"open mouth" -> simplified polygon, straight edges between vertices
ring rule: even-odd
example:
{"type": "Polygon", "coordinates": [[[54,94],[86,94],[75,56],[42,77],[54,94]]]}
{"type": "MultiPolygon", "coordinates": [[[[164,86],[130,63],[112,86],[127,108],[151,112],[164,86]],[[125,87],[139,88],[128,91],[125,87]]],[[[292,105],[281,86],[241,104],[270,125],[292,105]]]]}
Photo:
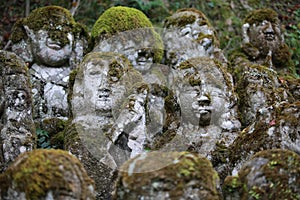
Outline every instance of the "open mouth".
{"type": "Polygon", "coordinates": [[[266,40],[271,41],[275,40],[275,34],[270,32],[268,32],[264,34],[266,39],[266,40]]]}
{"type": "Polygon", "coordinates": [[[53,41],[48,39],[47,42],[47,46],[52,49],[58,50],[62,49],[62,47],[61,43],[57,41],[53,41]]]}

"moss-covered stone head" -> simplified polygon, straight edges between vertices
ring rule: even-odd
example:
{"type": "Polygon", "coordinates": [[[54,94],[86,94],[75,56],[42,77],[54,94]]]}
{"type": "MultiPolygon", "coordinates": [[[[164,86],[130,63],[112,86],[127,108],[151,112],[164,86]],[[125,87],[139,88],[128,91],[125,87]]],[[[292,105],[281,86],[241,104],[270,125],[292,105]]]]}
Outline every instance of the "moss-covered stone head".
{"type": "Polygon", "coordinates": [[[149,153],[142,154],[124,163],[119,171],[115,192],[115,199],[187,199],[192,196],[197,199],[221,199],[217,190],[218,186],[218,176],[211,164],[207,159],[198,155],[186,152],[151,152],[149,153]]]}
{"type": "Polygon", "coordinates": [[[79,199],[95,199],[94,188],[94,183],[88,176],[82,165],[77,158],[65,151],[59,150],[47,150],[41,149],[25,153],[19,156],[16,160],[6,171],[6,172],[0,175],[0,180],[1,184],[0,189],[1,197],[5,199],[79,199]]]}
{"type": "Polygon", "coordinates": [[[13,43],[13,51],[25,57],[28,61],[40,63],[51,66],[59,66],[70,59],[72,52],[79,53],[81,57],[87,48],[88,35],[86,27],[76,22],[68,10],[59,6],[46,6],[33,10],[28,17],[18,20],[15,24],[12,30],[11,39],[13,43]],[[80,40],[84,40],[80,44],[82,47],[81,52],[75,52],[79,51],[76,46],[80,40]],[[52,53],[46,53],[48,47],[48,51],[52,50],[52,53]],[[57,51],[57,56],[54,52],[57,51]],[[50,58],[43,58],[48,56],[50,58]],[[23,51],[29,51],[24,53],[23,51]]]}
{"type": "Polygon", "coordinates": [[[176,65],[179,63],[192,57],[211,57],[213,53],[215,47],[219,47],[219,44],[215,31],[206,16],[200,11],[196,9],[192,8],[186,9],[181,9],[176,12],[171,16],[166,18],[164,22],[163,39],[165,47],[166,53],[166,64],[171,65],[176,65]]]}
{"type": "Polygon", "coordinates": [[[99,51],[116,52],[124,54],[132,63],[135,68],[140,71],[148,71],[152,63],[158,63],[161,61],[163,54],[163,44],[159,34],[154,29],[152,24],[145,14],[137,9],[121,6],[116,7],[112,7],[105,11],[98,19],[92,29],[91,36],[94,42],[94,51],[99,51]]]}
{"type": "Polygon", "coordinates": [[[239,199],[279,199],[300,199],[300,189],[299,185],[300,181],[300,159],[299,155],[291,151],[280,149],[273,149],[271,150],[265,150],[257,153],[248,161],[244,164],[237,177],[227,177],[224,184],[223,193],[226,199],[229,199],[234,196],[239,199]]]}

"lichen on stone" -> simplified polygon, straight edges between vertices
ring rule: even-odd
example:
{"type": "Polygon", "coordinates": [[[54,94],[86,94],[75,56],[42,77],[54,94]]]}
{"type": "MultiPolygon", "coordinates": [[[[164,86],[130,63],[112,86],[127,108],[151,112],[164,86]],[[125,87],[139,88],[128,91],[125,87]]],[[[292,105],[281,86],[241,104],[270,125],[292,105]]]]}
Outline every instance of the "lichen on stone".
{"type": "Polygon", "coordinates": [[[221,199],[217,190],[218,186],[218,176],[212,167],[211,163],[204,157],[188,152],[150,152],[148,153],[142,154],[124,163],[120,169],[115,191],[115,199],[121,198],[124,199],[134,198],[132,199],[147,198],[154,199],[158,197],[162,199],[185,198],[192,195],[201,199],[221,199]]]}
{"type": "Polygon", "coordinates": [[[18,159],[9,167],[5,173],[0,175],[1,189],[1,196],[10,198],[8,192],[9,190],[13,190],[20,194],[25,192],[26,199],[46,199],[46,197],[51,192],[53,196],[58,198],[60,195],[64,195],[72,197],[76,199],[94,199],[93,188],[94,182],[87,175],[79,160],[65,151],[59,150],[34,150],[34,151],[25,153],[18,157],[18,159]]]}
{"type": "Polygon", "coordinates": [[[27,39],[27,35],[25,31],[23,26],[26,25],[35,32],[41,30],[45,30],[49,32],[49,36],[52,40],[57,41],[57,40],[61,42],[63,46],[69,42],[68,37],[67,39],[67,34],[70,33],[76,34],[82,32],[87,32],[87,29],[83,25],[76,23],[70,12],[66,9],[62,7],[58,6],[47,6],[41,7],[36,9],[32,11],[28,17],[21,19],[17,21],[12,29],[12,33],[10,37],[13,43],[16,43],[23,39],[27,39]]]}

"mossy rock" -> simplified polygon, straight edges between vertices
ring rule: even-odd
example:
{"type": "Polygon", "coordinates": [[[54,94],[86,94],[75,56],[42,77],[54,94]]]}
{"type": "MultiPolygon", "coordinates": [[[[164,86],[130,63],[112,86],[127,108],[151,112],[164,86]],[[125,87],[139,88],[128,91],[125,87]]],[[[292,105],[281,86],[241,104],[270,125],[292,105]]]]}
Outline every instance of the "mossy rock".
{"type": "Polygon", "coordinates": [[[116,186],[115,199],[122,199],[155,198],[162,193],[165,193],[168,198],[173,199],[185,198],[188,194],[191,188],[190,187],[199,189],[193,194],[202,199],[221,199],[217,190],[218,184],[218,176],[216,172],[212,167],[211,163],[204,157],[187,152],[150,152],[145,154],[142,154],[128,161],[121,166],[116,186]],[[189,186],[190,183],[194,186],[189,186]]]}
{"type": "Polygon", "coordinates": [[[106,36],[110,36],[120,32],[142,28],[149,28],[153,27],[152,24],[145,14],[141,11],[134,8],[131,8],[123,6],[115,6],[117,7],[112,7],[108,9],[98,18],[91,31],[91,36],[93,40],[106,36]]]}
{"type": "Polygon", "coordinates": [[[236,177],[232,177],[230,176],[226,178],[223,189],[223,193],[226,199],[228,198],[232,199],[232,198],[244,200],[249,199],[265,199],[263,200],[272,199],[300,199],[300,159],[299,155],[291,151],[280,149],[273,149],[258,152],[248,161],[243,166],[236,177]]]}
{"type": "Polygon", "coordinates": [[[93,193],[90,189],[94,187],[94,183],[87,175],[83,167],[77,158],[71,155],[67,151],[57,150],[42,150],[40,149],[25,153],[18,157],[12,165],[8,168],[6,172],[0,175],[1,189],[1,196],[4,197],[7,195],[9,190],[14,190],[20,194],[25,193],[26,199],[45,199],[50,191],[55,196],[61,195],[61,192],[65,192],[68,196],[78,196],[74,199],[93,199],[93,193]]]}

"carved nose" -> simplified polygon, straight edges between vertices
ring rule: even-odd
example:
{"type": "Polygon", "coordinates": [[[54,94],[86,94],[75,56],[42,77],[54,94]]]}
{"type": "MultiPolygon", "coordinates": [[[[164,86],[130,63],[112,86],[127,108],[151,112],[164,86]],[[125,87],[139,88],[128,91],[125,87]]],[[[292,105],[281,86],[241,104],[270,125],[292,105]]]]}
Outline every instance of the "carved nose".
{"type": "Polygon", "coordinates": [[[210,100],[207,96],[203,95],[202,95],[198,98],[198,102],[200,106],[206,106],[210,105],[211,101],[210,100]]]}
{"type": "Polygon", "coordinates": [[[264,29],[264,33],[267,34],[274,34],[274,31],[271,24],[269,23],[268,22],[266,29],[264,29]]]}

